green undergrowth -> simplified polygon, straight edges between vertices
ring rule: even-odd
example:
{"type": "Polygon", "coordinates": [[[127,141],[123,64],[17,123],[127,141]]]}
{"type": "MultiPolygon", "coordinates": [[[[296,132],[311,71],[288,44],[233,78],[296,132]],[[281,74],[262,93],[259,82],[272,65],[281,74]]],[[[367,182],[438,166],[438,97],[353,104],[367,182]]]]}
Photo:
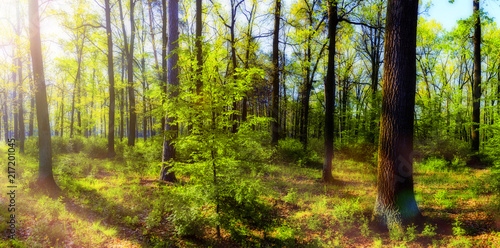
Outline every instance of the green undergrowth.
{"type": "MultiPolygon", "coordinates": [[[[125,146],[117,150],[117,158],[108,159],[90,156],[84,150],[54,154],[54,175],[64,194],[55,200],[38,193],[33,184],[37,177],[38,160],[29,154],[17,156],[18,165],[18,235],[16,240],[8,241],[4,235],[3,247],[109,247],[114,246],[137,247],[263,247],[351,247],[361,245],[369,247],[491,247],[500,242],[500,234],[490,220],[500,219],[500,198],[498,188],[498,168],[476,169],[465,167],[450,169],[450,162],[434,154],[416,164],[414,174],[416,200],[425,218],[423,223],[388,230],[381,229],[372,221],[371,216],[376,195],[376,168],[371,160],[374,154],[361,157],[351,148],[339,148],[334,159],[333,174],[336,184],[321,184],[321,169],[296,163],[305,157],[321,164],[321,159],[301,152],[295,140],[277,149],[277,159],[269,159],[266,149],[249,151],[255,145],[237,146],[239,153],[247,157],[233,157],[229,160],[218,160],[234,163],[229,175],[238,175],[239,180],[227,180],[214,192],[197,181],[214,179],[199,174],[207,162],[190,160],[190,155],[179,163],[192,164],[177,170],[179,182],[174,184],[156,181],[160,166],[159,157],[145,159],[157,149],[142,141],[137,143],[137,150],[131,151],[125,146]],[[222,239],[217,239],[216,226],[221,228],[222,239]],[[212,197],[219,197],[219,215],[215,202],[212,197]],[[418,163],[428,163],[426,167],[418,163]]],[[[8,217],[7,211],[0,211],[3,224],[8,217]]],[[[4,196],[0,209],[7,209],[4,196]]],[[[2,224],[0,231],[6,232],[8,226],[2,224]]],[[[463,164],[464,159],[457,159],[459,164],[463,164]]],[[[1,187],[6,188],[6,182],[2,181],[1,187]]],[[[185,151],[192,150],[186,146],[185,151]]]]}

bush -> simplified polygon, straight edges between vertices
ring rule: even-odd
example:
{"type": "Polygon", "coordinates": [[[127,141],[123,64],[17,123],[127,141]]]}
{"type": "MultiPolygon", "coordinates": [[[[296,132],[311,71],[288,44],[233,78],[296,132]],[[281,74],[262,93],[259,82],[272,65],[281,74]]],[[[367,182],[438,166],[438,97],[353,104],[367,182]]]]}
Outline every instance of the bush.
{"type": "Polygon", "coordinates": [[[460,157],[456,156],[452,161],[448,161],[442,158],[438,157],[430,157],[420,162],[415,163],[417,168],[419,168],[424,171],[459,171],[464,169],[466,165],[465,163],[460,157]]]}
{"type": "Polygon", "coordinates": [[[106,138],[94,137],[90,137],[86,139],[85,138],[84,144],[83,151],[91,157],[98,158],[105,158],[107,155],[107,150],[108,152],[107,145],[107,140],[106,138]]]}
{"type": "Polygon", "coordinates": [[[319,158],[318,154],[311,150],[304,148],[303,144],[299,141],[291,138],[287,138],[283,140],[279,140],[278,145],[278,155],[280,159],[287,161],[296,163],[300,166],[307,165],[312,165],[318,162],[319,158]]]}
{"type": "Polygon", "coordinates": [[[416,161],[422,161],[428,158],[434,157],[443,159],[450,162],[457,158],[461,160],[465,161],[470,151],[470,147],[468,143],[464,141],[456,139],[451,138],[447,138],[441,137],[442,138],[433,139],[419,140],[414,143],[414,157],[416,161]]]}

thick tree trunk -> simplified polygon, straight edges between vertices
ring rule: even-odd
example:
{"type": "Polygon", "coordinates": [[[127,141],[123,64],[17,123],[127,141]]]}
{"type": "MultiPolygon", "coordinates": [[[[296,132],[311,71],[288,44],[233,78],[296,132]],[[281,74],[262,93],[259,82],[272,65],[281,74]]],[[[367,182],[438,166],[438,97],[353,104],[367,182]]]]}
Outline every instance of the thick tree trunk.
{"type": "Polygon", "coordinates": [[[473,0],[473,11],[475,20],[474,27],[475,28],[474,33],[473,39],[474,49],[474,76],[472,100],[472,108],[473,106],[472,115],[472,131],[471,135],[472,145],[472,151],[479,151],[480,139],[479,135],[480,117],[480,109],[481,87],[481,28],[480,18],[479,11],[479,0],[473,0]]]}
{"type": "Polygon", "coordinates": [[[39,169],[38,182],[40,187],[48,189],[52,193],[58,193],[60,190],[54,180],[52,169],[52,159],[51,138],[49,116],[45,81],[42,56],[40,33],[40,25],[38,9],[38,0],[29,0],[29,20],[30,42],[30,48],[32,59],[33,72],[36,88],[36,107],[38,124],[39,140],[39,169]]]}
{"type": "Polygon", "coordinates": [[[273,91],[272,94],[272,121],[271,125],[272,133],[272,144],[277,146],[279,137],[279,102],[279,65],[278,61],[279,57],[279,38],[280,22],[281,4],[281,0],[275,0],[275,18],[273,40],[273,54],[272,59],[273,69],[271,78],[272,78],[273,91]]]}
{"type": "Polygon", "coordinates": [[[412,221],[419,217],[420,213],[415,199],[413,185],[413,134],[416,79],[416,37],[418,6],[418,0],[388,0],[384,53],[384,77],[381,126],[379,144],[377,190],[377,196],[374,211],[374,218],[390,228],[397,227],[412,221]]]}
{"type": "MultiPolygon", "coordinates": [[[[178,77],[179,73],[177,63],[179,57],[176,51],[178,47],[179,32],[178,31],[178,0],[169,0],[168,3],[169,8],[168,23],[169,40],[168,43],[168,61],[167,65],[168,81],[169,85],[167,95],[169,101],[176,101],[178,96],[178,89],[179,81],[178,77]]],[[[160,179],[166,181],[176,181],[175,173],[168,170],[172,167],[168,164],[175,159],[175,148],[172,142],[176,139],[178,127],[175,123],[175,117],[167,115],[166,120],[162,160],[163,163],[160,175],[160,179]]]]}
{"type": "Polygon", "coordinates": [[[108,78],[109,88],[108,88],[110,100],[109,113],[109,124],[108,128],[109,132],[108,139],[108,157],[111,158],[115,156],[114,141],[114,133],[115,111],[115,97],[114,78],[113,55],[112,28],[111,30],[111,14],[110,16],[111,11],[110,7],[109,0],[105,0],[106,29],[108,51],[107,55],[108,69],[108,78]]]}
{"type": "Polygon", "coordinates": [[[328,49],[328,65],[326,78],[324,88],[325,86],[325,121],[324,132],[325,160],[323,166],[322,178],[324,182],[329,183],[334,181],[332,174],[333,149],[334,135],[334,125],[335,91],[335,61],[336,33],[338,21],[337,6],[337,2],[329,2],[328,11],[329,18],[328,29],[329,46],[328,49]]]}

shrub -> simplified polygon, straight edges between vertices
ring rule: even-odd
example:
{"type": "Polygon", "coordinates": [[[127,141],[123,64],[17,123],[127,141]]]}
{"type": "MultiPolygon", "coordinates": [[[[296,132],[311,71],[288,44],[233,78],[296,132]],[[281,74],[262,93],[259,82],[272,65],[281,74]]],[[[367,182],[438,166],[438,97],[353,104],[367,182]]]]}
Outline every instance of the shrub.
{"type": "Polygon", "coordinates": [[[295,139],[287,138],[283,140],[279,140],[278,145],[278,155],[280,159],[291,162],[295,162],[300,166],[307,165],[311,165],[318,161],[319,157],[317,153],[311,150],[305,149],[302,143],[295,139]]]}
{"type": "Polygon", "coordinates": [[[295,204],[297,201],[297,191],[293,188],[291,188],[288,192],[286,196],[283,199],[284,201],[288,203],[295,204]]]}
{"type": "Polygon", "coordinates": [[[436,235],[435,229],[436,231],[437,227],[438,226],[434,226],[429,224],[425,224],[424,227],[423,232],[422,230],[422,235],[426,237],[432,237],[436,235]]]}
{"type": "Polygon", "coordinates": [[[98,158],[103,158],[107,156],[107,150],[108,152],[107,145],[107,140],[106,138],[94,137],[88,137],[84,142],[84,144],[83,151],[91,157],[98,158]]]}

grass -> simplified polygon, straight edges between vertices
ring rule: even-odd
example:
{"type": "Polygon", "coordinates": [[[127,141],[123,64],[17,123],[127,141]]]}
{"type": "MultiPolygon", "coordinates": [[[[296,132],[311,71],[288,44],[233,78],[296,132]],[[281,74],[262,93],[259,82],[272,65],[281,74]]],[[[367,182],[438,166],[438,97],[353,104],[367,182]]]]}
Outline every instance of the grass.
{"type": "MultiPolygon", "coordinates": [[[[333,175],[337,180],[337,184],[327,185],[320,182],[322,169],[291,160],[276,160],[266,165],[266,172],[257,175],[264,190],[261,197],[271,204],[279,224],[265,233],[254,232],[255,243],[234,242],[227,231],[222,230],[222,239],[218,240],[213,227],[207,225],[199,237],[182,237],[176,234],[171,211],[164,205],[171,200],[168,192],[174,186],[156,181],[158,168],[150,168],[139,173],[131,162],[90,157],[84,153],[64,153],[54,157],[54,171],[57,182],[64,192],[64,196],[57,199],[48,198],[29,186],[37,177],[37,160],[27,156],[17,156],[18,165],[17,217],[17,239],[13,241],[6,240],[7,225],[0,225],[0,229],[4,234],[0,247],[167,247],[171,245],[177,247],[248,247],[265,241],[277,247],[470,247],[495,247],[500,241],[499,197],[489,191],[482,191],[470,186],[490,173],[489,169],[433,170],[428,167],[416,167],[414,176],[416,199],[425,218],[423,224],[405,227],[400,230],[384,231],[371,221],[371,213],[376,195],[376,168],[371,159],[350,158],[351,153],[342,154],[342,150],[335,155],[333,175]]],[[[2,194],[0,210],[2,222],[7,218],[6,194],[2,194]]],[[[0,187],[6,189],[5,172],[3,173],[0,187]]],[[[206,214],[211,209],[200,209],[200,215],[206,214]]],[[[1,157],[5,156],[5,147],[0,147],[1,157]]]]}

